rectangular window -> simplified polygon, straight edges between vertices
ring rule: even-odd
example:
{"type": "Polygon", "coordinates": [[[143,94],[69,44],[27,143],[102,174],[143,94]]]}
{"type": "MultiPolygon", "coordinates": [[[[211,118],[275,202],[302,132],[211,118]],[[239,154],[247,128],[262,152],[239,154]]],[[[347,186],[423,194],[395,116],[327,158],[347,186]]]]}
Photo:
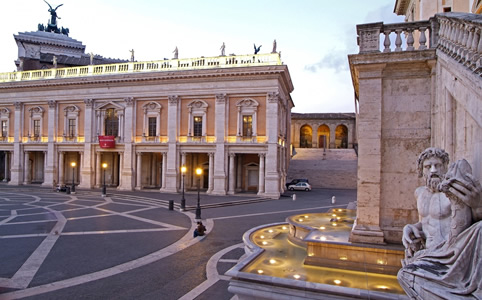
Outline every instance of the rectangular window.
{"type": "Polygon", "coordinates": [[[34,137],[39,137],[40,135],[40,120],[33,120],[33,133],[34,137]]]}
{"type": "Polygon", "coordinates": [[[7,122],[6,120],[2,120],[1,123],[2,137],[8,137],[8,131],[7,122]]]}
{"type": "Polygon", "coordinates": [[[118,136],[118,128],[119,118],[116,111],[112,108],[110,108],[106,110],[105,126],[105,135],[108,136],[118,136]]]}
{"type": "Polygon", "coordinates": [[[250,115],[244,115],[243,118],[243,136],[250,137],[252,136],[252,116],[250,115]]]}
{"type": "Polygon", "coordinates": [[[196,136],[202,136],[202,124],[203,118],[200,116],[195,116],[194,119],[194,125],[193,127],[194,131],[193,135],[196,136]]]}
{"type": "Polygon", "coordinates": [[[148,136],[156,136],[157,126],[157,118],[155,117],[149,117],[148,120],[148,136]]]}
{"type": "Polygon", "coordinates": [[[76,136],[76,120],[74,119],[69,119],[68,122],[68,134],[71,138],[72,137],[76,136]]]}

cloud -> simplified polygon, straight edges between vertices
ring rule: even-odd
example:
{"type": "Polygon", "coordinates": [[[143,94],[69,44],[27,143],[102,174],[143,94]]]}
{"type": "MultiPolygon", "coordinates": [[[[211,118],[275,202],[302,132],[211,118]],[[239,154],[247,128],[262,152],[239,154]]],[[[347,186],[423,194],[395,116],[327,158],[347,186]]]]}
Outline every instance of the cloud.
{"type": "Polygon", "coordinates": [[[342,71],[348,70],[348,62],[346,52],[342,51],[333,50],[326,55],[318,62],[314,64],[304,66],[304,69],[311,72],[316,72],[322,69],[331,69],[338,73],[342,71]]]}

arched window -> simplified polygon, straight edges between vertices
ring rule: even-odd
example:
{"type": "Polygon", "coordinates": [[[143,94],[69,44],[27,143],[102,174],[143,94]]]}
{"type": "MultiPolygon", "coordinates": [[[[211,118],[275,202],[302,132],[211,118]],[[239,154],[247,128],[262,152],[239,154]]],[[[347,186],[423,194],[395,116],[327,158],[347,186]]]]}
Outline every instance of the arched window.
{"type": "Polygon", "coordinates": [[[344,125],[339,125],[336,127],[335,134],[335,147],[338,148],[348,148],[348,130],[346,126],[344,125]]]}
{"type": "Polygon", "coordinates": [[[318,147],[321,148],[329,148],[330,140],[330,129],[326,124],[319,126],[318,131],[318,147]]]}
{"type": "Polygon", "coordinates": [[[303,125],[300,130],[300,148],[311,148],[312,146],[312,130],[311,126],[307,125],[303,125]]]}

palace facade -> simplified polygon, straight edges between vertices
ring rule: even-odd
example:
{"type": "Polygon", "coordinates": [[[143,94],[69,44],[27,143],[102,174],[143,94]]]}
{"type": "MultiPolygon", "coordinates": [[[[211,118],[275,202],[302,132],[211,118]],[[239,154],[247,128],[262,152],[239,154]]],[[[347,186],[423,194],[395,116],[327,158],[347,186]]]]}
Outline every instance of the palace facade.
{"type": "MultiPolygon", "coordinates": [[[[88,63],[84,54],[79,55],[88,65],[59,68],[54,64],[41,69],[0,74],[0,123],[1,129],[0,152],[0,177],[14,185],[40,183],[45,186],[51,186],[75,183],[84,188],[100,187],[104,184],[123,190],[155,188],[165,192],[178,192],[184,180],[185,189],[196,188],[198,184],[210,194],[224,195],[245,191],[255,191],[260,195],[276,198],[283,192],[290,156],[290,119],[293,103],[290,96],[293,86],[287,66],[282,64],[279,53],[253,55],[206,57],[142,62],[125,62],[104,64],[88,63]],[[195,168],[203,169],[202,176],[195,175],[195,168]],[[181,174],[181,166],[186,166],[186,174],[181,174]]],[[[40,32],[40,36],[27,51],[19,49],[18,66],[25,67],[26,57],[37,55],[46,49],[66,62],[66,36],[62,36],[63,44],[52,44],[60,34],[40,32]]]]}

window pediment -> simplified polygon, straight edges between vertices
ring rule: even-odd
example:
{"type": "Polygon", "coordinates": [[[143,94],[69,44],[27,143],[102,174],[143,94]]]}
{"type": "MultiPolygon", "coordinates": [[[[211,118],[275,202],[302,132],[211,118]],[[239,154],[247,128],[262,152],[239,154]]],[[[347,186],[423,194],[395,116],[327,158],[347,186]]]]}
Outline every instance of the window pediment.
{"type": "Polygon", "coordinates": [[[10,110],[8,108],[2,107],[0,109],[0,118],[9,118],[10,112],[10,110]]]}
{"type": "Polygon", "coordinates": [[[124,110],[125,108],[124,106],[114,102],[110,101],[109,102],[101,103],[97,106],[96,110],[105,110],[111,108],[115,109],[116,110],[124,110]]]}
{"type": "Polygon", "coordinates": [[[44,113],[44,109],[42,107],[38,106],[34,107],[33,107],[29,109],[29,111],[32,117],[42,117],[43,113],[44,113]]]}

